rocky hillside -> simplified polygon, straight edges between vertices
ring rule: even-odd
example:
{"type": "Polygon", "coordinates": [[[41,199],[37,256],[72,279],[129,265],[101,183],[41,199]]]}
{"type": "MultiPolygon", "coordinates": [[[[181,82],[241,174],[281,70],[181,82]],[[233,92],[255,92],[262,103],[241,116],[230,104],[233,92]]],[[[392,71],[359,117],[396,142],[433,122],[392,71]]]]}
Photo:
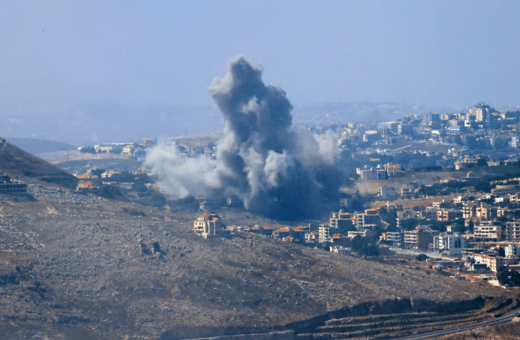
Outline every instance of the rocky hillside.
{"type": "Polygon", "coordinates": [[[36,180],[56,184],[56,185],[68,188],[76,188],[78,182],[77,178],[69,174],[57,167],[45,161],[26,152],[11,144],[4,139],[0,139],[0,170],[13,177],[19,176],[23,177],[27,180],[36,179],[36,180]]]}
{"type": "MultiPolygon", "coordinates": [[[[89,195],[81,195],[69,190],[46,185],[30,184],[29,191],[38,200],[34,202],[15,202],[6,196],[0,199],[0,325],[3,335],[11,339],[47,338],[58,339],[175,339],[211,336],[226,333],[262,332],[281,329],[283,325],[306,320],[337,310],[362,304],[366,302],[409,298],[444,302],[473,299],[481,295],[496,296],[503,294],[502,289],[452,279],[432,272],[340,255],[271,239],[240,234],[207,240],[197,237],[191,230],[193,214],[169,212],[89,195]]],[[[249,214],[224,210],[219,213],[226,223],[242,225],[268,222],[249,214]]]]}

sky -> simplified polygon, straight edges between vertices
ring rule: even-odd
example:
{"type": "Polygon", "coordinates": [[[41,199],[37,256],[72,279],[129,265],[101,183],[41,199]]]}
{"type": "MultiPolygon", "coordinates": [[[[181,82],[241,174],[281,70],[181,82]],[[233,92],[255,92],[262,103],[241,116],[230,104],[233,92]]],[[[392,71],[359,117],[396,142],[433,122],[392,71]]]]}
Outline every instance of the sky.
{"type": "Polygon", "coordinates": [[[371,101],[458,107],[484,102],[496,107],[519,106],[520,80],[520,1],[510,1],[396,1],[283,1],[218,1],[134,1],[130,0],[48,1],[2,0],[0,6],[0,111],[9,112],[58,110],[86,103],[104,101],[128,105],[214,105],[207,89],[214,77],[226,74],[228,60],[240,54],[248,60],[263,65],[263,82],[283,88],[294,107],[332,102],[371,101]]]}

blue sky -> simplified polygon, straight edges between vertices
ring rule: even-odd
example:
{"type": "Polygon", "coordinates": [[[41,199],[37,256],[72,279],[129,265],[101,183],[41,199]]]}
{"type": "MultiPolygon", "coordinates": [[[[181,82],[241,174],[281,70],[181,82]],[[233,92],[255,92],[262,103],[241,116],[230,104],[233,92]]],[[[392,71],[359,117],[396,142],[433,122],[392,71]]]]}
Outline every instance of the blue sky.
{"type": "Polygon", "coordinates": [[[213,105],[207,89],[213,78],[226,74],[226,61],[239,54],[264,66],[264,83],[283,87],[294,106],[333,102],[372,101],[459,107],[483,101],[497,107],[519,105],[520,53],[520,1],[510,1],[215,1],[4,1],[0,3],[0,111],[33,110],[57,110],[88,102],[104,101],[133,105],[213,105]]]}

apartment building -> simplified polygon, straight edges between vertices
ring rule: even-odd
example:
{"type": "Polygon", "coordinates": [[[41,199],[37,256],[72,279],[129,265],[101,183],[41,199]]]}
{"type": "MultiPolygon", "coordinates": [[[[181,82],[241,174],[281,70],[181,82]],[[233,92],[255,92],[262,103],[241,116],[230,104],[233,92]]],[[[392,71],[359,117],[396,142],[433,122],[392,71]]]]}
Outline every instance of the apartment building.
{"type": "Polygon", "coordinates": [[[496,225],[493,221],[480,221],[479,223],[474,225],[474,238],[478,239],[490,241],[500,241],[502,238],[502,228],[500,225],[496,225]]]}
{"type": "Polygon", "coordinates": [[[433,250],[441,252],[447,252],[451,256],[458,255],[462,255],[463,249],[466,248],[467,242],[466,238],[465,238],[459,233],[442,233],[433,237],[433,250]]]}
{"type": "Polygon", "coordinates": [[[429,244],[433,242],[433,237],[438,235],[439,233],[438,231],[430,229],[429,226],[417,226],[415,230],[408,230],[404,232],[404,242],[405,246],[413,247],[424,250],[429,250],[429,244]]]}
{"type": "Polygon", "coordinates": [[[520,241],[520,221],[513,221],[511,222],[506,222],[505,233],[505,239],[508,241],[512,241],[516,242],[520,241]]]}
{"type": "Polygon", "coordinates": [[[492,271],[497,273],[497,269],[505,265],[505,259],[502,257],[498,257],[480,254],[474,254],[475,263],[480,264],[484,264],[492,271]]]}

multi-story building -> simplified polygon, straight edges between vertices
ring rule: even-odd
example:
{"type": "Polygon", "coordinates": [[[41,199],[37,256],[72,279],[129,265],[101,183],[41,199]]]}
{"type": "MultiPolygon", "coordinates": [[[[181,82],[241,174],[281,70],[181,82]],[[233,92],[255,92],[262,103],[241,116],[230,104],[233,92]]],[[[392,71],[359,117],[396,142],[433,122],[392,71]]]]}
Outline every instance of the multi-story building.
{"type": "Polygon", "coordinates": [[[475,217],[476,215],[476,209],[477,205],[475,203],[471,202],[469,202],[462,207],[462,217],[466,219],[467,218],[475,217]]]}
{"type": "Polygon", "coordinates": [[[454,221],[454,220],[462,217],[462,211],[454,209],[441,209],[437,211],[437,221],[454,221]]]}
{"type": "Polygon", "coordinates": [[[479,219],[489,220],[497,217],[497,208],[489,204],[483,204],[476,208],[476,217],[481,218],[479,219]]]}
{"type": "Polygon", "coordinates": [[[383,232],[380,237],[380,241],[384,241],[393,242],[396,244],[402,245],[404,241],[404,233],[402,232],[383,232]]]}
{"type": "Polygon", "coordinates": [[[505,233],[505,239],[508,241],[512,241],[516,242],[520,241],[520,221],[513,221],[511,222],[506,222],[505,233]]]}
{"type": "Polygon", "coordinates": [[[206,211],[194,221],[194,231],[197,235],[202,236],[205,238],[218,234],[221,231],[225,229],[225,227],[218,215],[206,211]]]}
{"type": "Polygon", "coordinates": [[[379,222],[380,224],[380,216],[377,210],[375,209],[366,209],[364,213],[358,213],[354,214],[354,219],[355,225],[357,229],[372,228],[374,228],[379,222]]]}
{"type": "Polygon", "coordinates": [[[443,233],[433,237],[433,249],[442,252],[448,252],[450,256],[457,255],[462,255],[463,249],[466,248],[467,243],[466,239],[459,233],[452,233],[454,234],[447,233],[443,233]]]}
{"type": "Polygon", "coordinates": [[[332,228],[337,228],[341,231],[342,230],[348,229],[350,227],[354,225],[354,219],[352,215],[352,214],[340,211],[337,213],[333,213],[331,218],[329,220],[329,227],[332,228]]]}
{"type": "Polygon", "coordinates": [[[480,103],[469,109],[470,114],[474,115],[475,117],[475,121],[478,122],[489,122],[491,118],[491,115],[494,110],[489,106],[484,104],[485,103],[480,103]]]}
{"type": "Polygon", "coordinates": [[[333,230],[331,233],[331,229],[335,230],[327,225],[320,225],[318,231],[319,239],[319,243],[325,243],[329,242],[331,235],[332,235],[334,234],[333,230]]]}
{"type": "Polygon", "coordinates": [[[474,254],[475,263],[479,264],[486,264],[489,269],[494,272],[497,272],[497,269],[505,265],[505,259],[502,257],[498,257],[480,254],[474,254]]]}
{"type": "Polygon", "coordinates": [[[520,248],[517,244],[509,243],[505,248],[505,257],[508,258],[520,257],[520,248]]]}
{"type": "Polygon", "coordinates": [[[431,229],[427,226],[417,226],[415,230],[404,231],[404,245],[407,246],[425,250],[429,249],[429,244],[433,242],[433,237],[439,234],[439,232],[431,229]]]}
{"type": "Polygon", "coordinates": [[[349,231],[348,232],[348,236],[349,238],[353,238],[357,236],[366,237],[372,237],[376,235],[375,231],[374,231],[370,229],[361,229],[363,230],[349,231]]]}
{"type": "Polygon", "coordinates": [[[474,225],[474,238],[489,241],[500,241],[502,238],[502,228],[500,225],[496,225],[493,221],[480,221],[479,223],[474,225]]]}

